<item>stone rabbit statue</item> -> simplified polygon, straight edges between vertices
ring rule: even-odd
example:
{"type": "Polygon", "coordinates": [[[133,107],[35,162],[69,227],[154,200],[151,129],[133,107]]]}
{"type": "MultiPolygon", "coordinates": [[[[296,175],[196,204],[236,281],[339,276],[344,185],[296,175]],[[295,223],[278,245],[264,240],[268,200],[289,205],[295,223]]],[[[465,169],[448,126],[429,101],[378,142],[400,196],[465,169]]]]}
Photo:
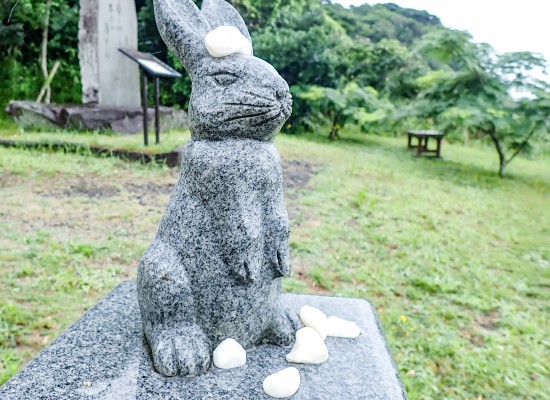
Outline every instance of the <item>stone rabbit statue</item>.
{"type": "Polygon", "coordinates": [[[280,160],[273,143],[274,138],[291,113],[291,98],[288,86],[271,65],[251,55],[233,54],[223,57],[212,57],[205,46],[205,35],[221,26],[233,26],[250,41],[246,25],[236,10],[224,0],[204,0],[200,11],[191,0],[154,0],[157,26],[166,44],[178,55],[192,79],[192,93],[189,108],[189,122],[192,138],[183,151],[181,174],[161,222],[155,239],[142,258],[138,271],[139,304],[146,338],[150,346],[155,368],[165,376],[193,376],[210,368],[212,350],[224,339],[233,338],[246,348],[262,342],[288,346],[294,339],[294,332],[301,326],[298,317],[283,305],[280,295],[282,277],[290,273],[289,234],[288,216],[284,204],[280,160]]]}

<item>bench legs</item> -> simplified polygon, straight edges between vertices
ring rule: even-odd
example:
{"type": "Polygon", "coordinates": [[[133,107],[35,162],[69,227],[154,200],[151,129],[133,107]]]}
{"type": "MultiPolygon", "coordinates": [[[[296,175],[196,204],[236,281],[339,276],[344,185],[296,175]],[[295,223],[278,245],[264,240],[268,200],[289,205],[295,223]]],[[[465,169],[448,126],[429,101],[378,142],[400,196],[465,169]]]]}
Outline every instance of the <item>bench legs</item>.
{"type": "Polygon", "coordinates": [[[436,141],[436,150],[429,150],[428,144],[430,137],[426,136],[426,137],[413,136],[417,139],[417,145],[413,145],[412,141],[413,137],[412,135],[408,135],[408,149],[416,149],[417,156],[421,156],[424,153],[433,153],[435,156],[435,158],[441,158],[441,150],[442,138],[438,137],[434,138],[436,141]]]}
{"type": "Polygon", "coordinates": [[[427,151],[427,139],[429,138],[424,138],[420,137],[418,138],[417,155],[420,156],[423,152],[427,151]]]}

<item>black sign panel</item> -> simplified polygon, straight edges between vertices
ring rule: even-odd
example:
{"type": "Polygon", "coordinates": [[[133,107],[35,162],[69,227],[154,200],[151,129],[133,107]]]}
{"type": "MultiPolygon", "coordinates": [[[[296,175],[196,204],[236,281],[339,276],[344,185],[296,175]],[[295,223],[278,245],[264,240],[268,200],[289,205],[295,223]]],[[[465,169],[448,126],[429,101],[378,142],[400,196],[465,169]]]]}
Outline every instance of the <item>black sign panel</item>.
{"type": "Polygon", "coordinates": [[[157,58],[149,53],[140,52],[135,50],[121,49],[117,49],[138,64],[142,69],[152,76],[164,77],[179,78],[182,76],[180,73],[157,58]]]}

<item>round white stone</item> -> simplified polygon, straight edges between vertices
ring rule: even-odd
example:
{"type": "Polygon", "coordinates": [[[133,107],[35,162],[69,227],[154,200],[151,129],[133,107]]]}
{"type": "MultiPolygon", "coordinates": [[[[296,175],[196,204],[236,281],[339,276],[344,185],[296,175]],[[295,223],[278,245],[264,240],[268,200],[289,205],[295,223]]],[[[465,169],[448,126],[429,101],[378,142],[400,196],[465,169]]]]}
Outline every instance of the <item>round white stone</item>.
{"type": "Polygon", "coordinates": [[[328,334],[328,323],[327,316],[321,311],[316,308],[309,306],[303,306],[300,311],[300,318],[305,327],[309,327],[313,329],[318,332],[318,333],[324,341],[328,334]]]}
{"type": "Polygon", "coordinates": [[[236,341],[234,339],[228,338],[221,342],[213,352],[213,358],[214,364],[217,368],[224,369],[228,369],[240,367],[246,364],[246,352],[242,346],[236,341]]]}
{"type": "Polygon", "coordinates": [[[252,55],[252,46],[250,42],[236,27],[230,26],[220,26],[206,35],[205,40],[205,44],[209,54],[213,57],[224,57],[236,53],[248,55],[252,55]]]}
{"type": "Polygon", "coordinates": [[[288,362],[305,364],[320,364],[328,360],[329,355],[327,347],[324,341],[314,329],[308,327],[304,327],[296,332],[296,341],[291,351],[287,354],[286,359],[288,362]]]}
{"type": "Polygon", "coordinates": [[[294,367],[289,367],[266,377],[263,382],[263,388],[265,393],[270,396],[276,398],[284,398],[292,396],[298,391],[300,384],[300,372],[294,367]]]}
{"type": "Polygon", "coordinates": [[[360,336],[361,332],[358,326],[355,322],[345,320],[334,316],[328,317],[328,336],[336,337],[349,338],[356,338],[360,336]]]}

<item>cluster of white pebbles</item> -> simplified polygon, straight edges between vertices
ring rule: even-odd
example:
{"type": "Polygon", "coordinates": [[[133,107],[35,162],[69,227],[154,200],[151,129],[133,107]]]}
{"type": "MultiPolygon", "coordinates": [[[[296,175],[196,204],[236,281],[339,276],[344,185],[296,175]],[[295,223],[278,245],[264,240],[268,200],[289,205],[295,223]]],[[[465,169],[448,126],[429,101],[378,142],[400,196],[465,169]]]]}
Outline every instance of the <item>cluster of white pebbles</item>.
{"type": "MultiPolygon", "coordinates": [[[[332,316],[328,318],[322,311],[310,306],[303,306],[300,311],[300,318],[305,326],[296,332],[296,341],[290,352],[286,356],[286,360],[291,363],[306,364],[320,364],[328,360],[329,355],[325,340],[327,336],[349,338],[357,338],[361,332],[356,323],[332,316]]],[[[285,398],[294,395],[300,387],[301,379],[298,369],[294,367],[288,367],[265,378],[263,385],[264,392],[268,395],[275,398],[285,398]]],[[[234,339],[228,338],[221,342],[214,351],[213,356],[214,365],[221,369],[228,369],[240,367],[246,364],[246,350],[234,339]]]]}

